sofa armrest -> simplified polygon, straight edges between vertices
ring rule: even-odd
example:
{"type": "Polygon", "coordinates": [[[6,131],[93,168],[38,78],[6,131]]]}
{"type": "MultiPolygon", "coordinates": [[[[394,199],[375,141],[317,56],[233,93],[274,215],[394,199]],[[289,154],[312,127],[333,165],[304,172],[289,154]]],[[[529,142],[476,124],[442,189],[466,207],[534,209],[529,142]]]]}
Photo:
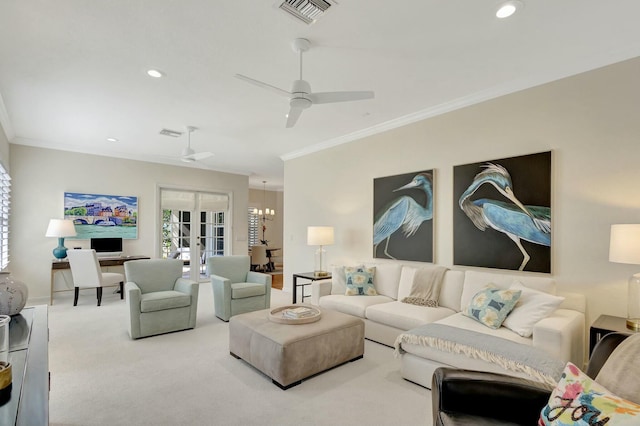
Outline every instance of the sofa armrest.
{"type": "Polygon", "coordinates": [[[541,409],[546,405],[551,393],[552,387],[542,383],[500,374],[440,367],[435,370],[432,381],[432,406],[434,421],[434,425],[442,425],[441,414],[446,413],[448,417],[467,418],[477,416],[491,419],[491,424],[498,424],[502,421],[512,424],[523,424],[536,425],[539,418],[541,409]]]}
{"type": "Polygon", "coordinates": [[[555,358],[565,362],[570,361],[581,368],[584,366],[585,344],[585,317],[583,313],[578,311],[566,309],[557,309],[552,315],[539,321],[533,328],[533,346],[543,350],[555,358]]]}
{"type": "Polygon", "coordinates": [[[332,283],[331,279],[326,279],[324,280],[319,280],[311,282],[311,304],[318,306],[320,297],[332,294],[331,293],[332,283]]]}
{"type": "Polygon", "coordinates": [[[174,285],[174,290],[180,292],[194,296],[198,291],[198,283],[192,280],[183,278],[178,278],[174,285]]]}
{"type": "Polygon", "coordinates": [[[270,286],[271,284],[271,280],[272,278],[270,274],[268,274],[252,271],[248,271],[246,281],[249,282],[254,283],[258,283],[262,284],[266,286],[270,286]]]}
{"type": "Polygon", "coordinates": [[[224,321],[228,321],[231,315],[231,281],[227,278],[213,274],[211,274],[210,277],[214,300],[214,309],[217,316],[221,317],[224,321]]]}
{"type": "Polygon", "coordinates": [[[126,299],[130,313],[129,316],[130,319],[129,324],[129,332],[132,339],[136,339],[141,337],[140,323],[141,305],[141,290],[137,284],[133,282],[126,282],[124,288],[126,299]]]}

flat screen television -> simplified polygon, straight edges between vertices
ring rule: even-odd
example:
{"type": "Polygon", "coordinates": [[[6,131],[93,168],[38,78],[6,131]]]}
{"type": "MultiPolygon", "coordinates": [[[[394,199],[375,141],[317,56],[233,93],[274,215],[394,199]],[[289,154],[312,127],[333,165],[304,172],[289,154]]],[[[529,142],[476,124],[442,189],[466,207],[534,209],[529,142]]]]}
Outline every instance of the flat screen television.
{"type": "Polygon", "coordinates": [[[93,238],[90,240],[91,248],[95,250],[98,256],[118,256],[122,254],[122,238],[93,238]]]}

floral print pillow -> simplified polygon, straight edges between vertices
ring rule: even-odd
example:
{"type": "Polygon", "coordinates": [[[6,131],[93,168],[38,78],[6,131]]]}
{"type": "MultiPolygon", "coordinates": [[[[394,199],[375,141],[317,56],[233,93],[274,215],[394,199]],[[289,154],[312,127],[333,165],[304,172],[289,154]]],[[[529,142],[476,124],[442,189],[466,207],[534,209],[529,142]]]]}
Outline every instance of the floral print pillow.
{"type": "Polygon", "coordinates": [[[597,425],[604,426],[636,426],[640,424],[640,405],[628,401],[616,396],[587,376],[573,364],[569,362],[566,366],[559,382],[553,391],[547,405],[542,410],[538,426],[562,426],[566,425],[585,426],[597,425]]]}
{"type": "Polygon", "coordinates": [[[521,295],[521,290],[505,289],[500,289],[491,283],[485,288],[473,296],[467,308],[463,310],[463,314],[473,319],[490,328],[495,329],[500,327],[508,314],[512,311],[521,295]]]}
{"type": "Polygon", "coordinates": [[[373,296],[377,295],[374,284],[375,267],[368,267],[361,266],[357,267],[344,267],[346,283],[346,296],[362,295],[373,296]]]}

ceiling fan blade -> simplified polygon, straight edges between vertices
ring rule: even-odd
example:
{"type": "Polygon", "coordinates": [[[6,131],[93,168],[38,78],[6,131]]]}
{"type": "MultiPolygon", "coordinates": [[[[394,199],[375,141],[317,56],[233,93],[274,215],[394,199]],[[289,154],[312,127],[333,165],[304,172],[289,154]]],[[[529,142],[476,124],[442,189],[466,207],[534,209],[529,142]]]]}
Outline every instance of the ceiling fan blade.
{"type": "Polygon", "coordinates": [[[340,92],[327,92],[313,93],[308,95],[308,98],[315,104],[343,102],[371,99],[375,96],[373,91],[344,91],[340,92]]]}
{"type": "Polygon", "coordinates": [[[271,91],[279,95],[289,97],[291,96],[291,93],[285,90],[251,78],[240,74],[236,74],[235,77],[246,82],[271,91]]]}
{"type": "Polygon", "coordinates": [[[293,128],[296,123],[302,112],[302,109],[298,108],[291,108],[289,112],[287,117],[286,128],[291,128],[292,126],[293,128]]]}
{"type": "Polygon", "coordinates": [[[199,160],[202,160],[210,157],[214,155],[213,153],[209,152],[199,152],[192,155],[190,157],[197,161],[199,160]]]}

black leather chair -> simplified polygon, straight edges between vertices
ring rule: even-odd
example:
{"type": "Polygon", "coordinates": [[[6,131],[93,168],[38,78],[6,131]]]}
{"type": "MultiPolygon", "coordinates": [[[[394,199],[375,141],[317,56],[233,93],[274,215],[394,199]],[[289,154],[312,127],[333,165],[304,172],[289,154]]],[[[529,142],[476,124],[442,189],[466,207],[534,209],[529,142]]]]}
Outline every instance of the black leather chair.
{"type": "MultiPolygon", "coordinates": [[[[434,373],[432,384],[433,425],[438,426],[461,426],[536,425],[541,411],[547,403],[553,388],[548,385],[506,375],[448,368],[438,368],[434,373]]],[[[595,378],[613,350],[630,335],[621,333],[612,333],[605,336],[594,348],[586,373],[590,378],[595,378]]]]}

